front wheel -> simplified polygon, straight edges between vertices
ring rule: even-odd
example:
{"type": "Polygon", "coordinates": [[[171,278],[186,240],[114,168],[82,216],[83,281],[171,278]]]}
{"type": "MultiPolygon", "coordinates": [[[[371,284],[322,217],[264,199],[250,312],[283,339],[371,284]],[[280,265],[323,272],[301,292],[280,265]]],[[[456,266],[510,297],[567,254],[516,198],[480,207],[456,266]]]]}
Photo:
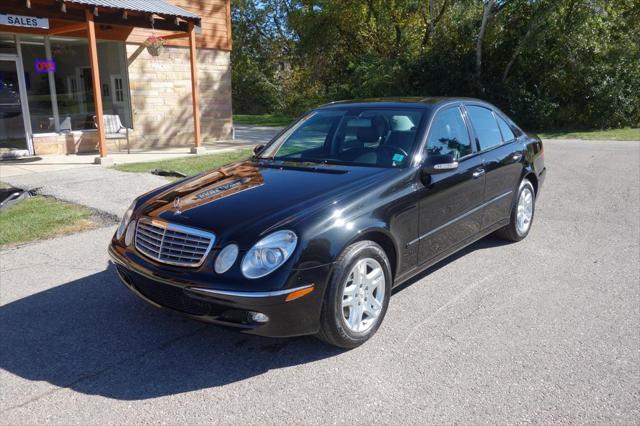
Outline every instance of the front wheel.
{"type": "Polygon", "coordinates": [[[535,191],[531,182],[527,179],[523,179],[519,187],[517,198],[515,198],[510,217],[510,223],[496,232],[496,235],[503,239],[516,242],[526,238],[530,230],[534,216],[535,210],[535,191]]]}
{"type": "Polygon", "coordinates": [[[327,290],[322,310],[320,325],[320,330],[317,337],[332,345],[348,349],[359,346],[369,339],[378,329],[386,313],[391,293],[391,268],[385,252],[379,245],[371,241],[362,241],[353,244],[345,249],[338,259],[327,290]]]}

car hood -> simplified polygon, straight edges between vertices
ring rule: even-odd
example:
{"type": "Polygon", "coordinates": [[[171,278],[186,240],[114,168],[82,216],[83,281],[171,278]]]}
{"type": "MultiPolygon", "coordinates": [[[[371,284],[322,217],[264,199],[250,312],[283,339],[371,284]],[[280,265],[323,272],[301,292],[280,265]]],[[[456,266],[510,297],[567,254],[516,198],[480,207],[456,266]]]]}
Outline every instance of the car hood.
{"type": "Polygon", "coordinates": [[[177,183],[146,201],[141,208],[142,215],[170,222],[211,231],[217,235],[217,245],[226,241],[236,241],[243,249],[253,244],[259,236],[281,227],[291,226],[307,215],[331,206],[344,196],[367,187],[378,182],[395,169],[300,163],[287,163],[268,161],[262,162],[244,161],[220,168],[177,183]]]}

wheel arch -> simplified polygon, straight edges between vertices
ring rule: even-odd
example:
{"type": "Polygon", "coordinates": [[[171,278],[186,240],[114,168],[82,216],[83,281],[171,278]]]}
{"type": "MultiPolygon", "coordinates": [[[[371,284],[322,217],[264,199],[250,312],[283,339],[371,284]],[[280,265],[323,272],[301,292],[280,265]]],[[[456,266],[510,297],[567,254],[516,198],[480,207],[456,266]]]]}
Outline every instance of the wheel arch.
{"type": "Polygon", "coordinates": [[[369,229],[360,233],[345,246],[347,247],[357,242],[364,241],[372,241],[379,245],[385,252],[390,263],[392,278],[395,279],[398,265],[398,255],[399,251],[393,238],[386,230],[378,229],[369,229]]]}
{"type": "Polygon", "coordinates": [[[538,191],[538,179],[536,175],[533,171],[529,170],[525,170],[524,174],[523,179],[527,179],[532,183],[534,190],[534,195],[536,195],[537,197],[538,191]]]}

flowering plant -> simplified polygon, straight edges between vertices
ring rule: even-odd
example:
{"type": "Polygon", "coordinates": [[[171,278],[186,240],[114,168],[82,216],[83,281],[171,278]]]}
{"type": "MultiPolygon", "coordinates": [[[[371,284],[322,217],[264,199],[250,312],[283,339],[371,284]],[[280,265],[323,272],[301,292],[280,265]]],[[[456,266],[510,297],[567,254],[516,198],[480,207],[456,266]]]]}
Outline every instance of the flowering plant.
{"type": "Polygon", "coordinates": [[[164,40],[154,35],[150,35],[144,42],[144,45],[147,47],[160,48],[164,46],[164,40]]]}
{"type": "Polygon", "coordinates": [[[156,56],[162,51],[164,44],[164,40],[154,35],[150,35],[144,42],[144,45],[147,49],[151,55],[156,56]]]}

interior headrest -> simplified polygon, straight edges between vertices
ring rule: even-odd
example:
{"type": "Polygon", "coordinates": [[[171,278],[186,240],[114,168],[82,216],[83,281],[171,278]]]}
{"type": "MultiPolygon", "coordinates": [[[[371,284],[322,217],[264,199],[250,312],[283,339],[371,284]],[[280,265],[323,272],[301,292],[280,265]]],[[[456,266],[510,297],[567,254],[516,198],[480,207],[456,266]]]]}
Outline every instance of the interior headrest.
{"type": "Polygon", "coordinates": [[[357,130],[357,137],[359,141],[366,143],[373,143],[378,141],[380,136],[379,132],[376,126],[373,125],[369,127],[359,127],[357,130]]]}

